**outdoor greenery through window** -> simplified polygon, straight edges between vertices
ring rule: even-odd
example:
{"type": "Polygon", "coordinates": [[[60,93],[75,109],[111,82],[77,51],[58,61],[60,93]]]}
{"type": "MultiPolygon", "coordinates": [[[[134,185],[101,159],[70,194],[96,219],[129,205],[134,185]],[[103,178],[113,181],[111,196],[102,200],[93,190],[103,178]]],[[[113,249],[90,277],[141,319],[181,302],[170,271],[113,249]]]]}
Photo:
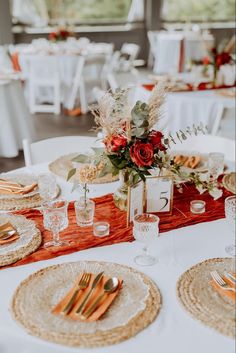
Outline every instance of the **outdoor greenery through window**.
{"type": "Polygon", "coordinates": [[[67,20],[71,20],[77,22],[90,22],[104,20],[113,20],[122,22],[126,21],[132,0],[115,0],[117,1],[109,0],[46,0],[46,2],[50,19],[55,20],[62,18],[67,20]]]}
{"type": "Polygon", "coordinates": [[[235,0],[164,0],[162,17],[165,21],[182,22],[206,22],[235,21],[235,0]]]}

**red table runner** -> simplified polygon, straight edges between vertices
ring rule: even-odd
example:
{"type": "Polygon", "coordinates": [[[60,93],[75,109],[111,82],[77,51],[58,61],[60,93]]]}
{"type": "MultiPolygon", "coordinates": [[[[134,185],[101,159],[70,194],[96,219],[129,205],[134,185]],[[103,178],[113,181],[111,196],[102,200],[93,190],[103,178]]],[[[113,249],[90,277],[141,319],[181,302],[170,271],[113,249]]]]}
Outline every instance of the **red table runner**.
{"type": "MultiPolygon", "coordinates": [[[[70,242],[69,246],[54,247],[45,249],[41,245],[39,249],[30,255],[10,266],[16,266],[38,261],[48,259],[86,249],[94,247],[130,241],[134,240],[132,233],[132,226],[126,227],[126,213],[119,210],[114,204],[112,195],[108,194],[94,199],[96,204],[95,221],[101,220],[110,222],[110,235],[102,238],[94,237],[92,227],[80,227],[76,224],[74,208],[73,202],[70,203],[68,209],[69,225],[67,229],[60,233],[60,237],[70,242]]],[[[175,189],[172,215],[160,215],[160,232],[164,232],[183,227],[224,218],[224,199],[231,194],[224,189],[224,195],[216,201],[207,193],[200,195],[194,186],[188,184],[184,186],[183,193],[179,193],[179,191],[175,189]],[[203,214],[195,215],[190,212],[190,200],[199,199],[206,201],[206,212],[203,214]]],[[[32,209],[16,212],[16,214],[20,214],[35,221],[42,234],[43,242],[48,241],[51,237],[51,233],[44,229],[42,215],[40,211],[32,209]]]]}

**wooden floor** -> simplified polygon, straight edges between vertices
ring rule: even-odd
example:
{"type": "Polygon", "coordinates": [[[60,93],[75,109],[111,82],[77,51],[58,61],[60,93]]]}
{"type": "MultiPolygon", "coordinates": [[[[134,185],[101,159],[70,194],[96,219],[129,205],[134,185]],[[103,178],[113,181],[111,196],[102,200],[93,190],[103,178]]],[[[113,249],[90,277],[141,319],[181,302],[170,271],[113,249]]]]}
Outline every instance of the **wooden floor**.
{"type": "MultiPolygon", "coordinates": [[[[59,136],[78,135],[88,135],[92,136],[96,134],[92,129],[94,126],[94,120],[92,114],[88,113],[88,114],[75,117],[66,116],[62,114],[57,116],[53,114],[44,113],[42,114],[35,114],[31,116],[34,124],[36,135],[36,140],[41,140],[47,138],[59,136]]],[[[21,150],[19,154],[16,158],[4,158],[0,157],[0,172],[4,172],[24,166],[24,160],[23,153],[21,150]]]]}

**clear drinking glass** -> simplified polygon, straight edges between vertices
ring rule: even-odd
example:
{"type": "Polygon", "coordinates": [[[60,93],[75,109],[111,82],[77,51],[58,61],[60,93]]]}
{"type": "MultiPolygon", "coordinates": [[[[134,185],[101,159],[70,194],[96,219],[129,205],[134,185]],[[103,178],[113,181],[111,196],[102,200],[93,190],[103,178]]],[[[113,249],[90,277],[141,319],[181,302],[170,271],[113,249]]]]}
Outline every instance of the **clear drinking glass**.
{"type": "Polygon", "coordinates": [[[42,199],[46,201],[52,200],[56,195],[57,184],[56,183],[56,179],[54,175],[50,173],[43,173],[45,174],[40,174],[38,178],[38,182],[39,192],[42,199]]]}
{"type": "Polygon", "coordinates": [[[143,213],[145,214],[136,215],[134,219],[133,234],[135,239],[145,244],[143,248],[143,254],[141,255],[136,256],[134,260],[137,264],[145,266],[154,264],[157,262],[157,258],[149,255],[148,252],[148,247],[150,242],[154,240],[155,240],[159,233],[159,217],[156,216],[151,214],[147,214],[143,213]]]}
{"type": "Polygon", "coordinates": [[[231,230],[234,235],[234,244],[230,245],[225,248],[227,254],[228,254],[235,257],[236,255],[236,241],[235,237],[236,223],[236,195],[228,197],[225,200],[225,213],[226,219],[228,222],[229,226],[231,230]]]}
{"type": "Polygon", "coordinates": [[[219,175],[223,173],[224,167],[224,154],[222,153],[215,152],[213,153],[209,153],[208,162],[208,167],[210,175],[212,176],[215,181],[219,176],[219,175]]]}
{"type": "Polygon", "coordinates": [[[77,224],[82,227],[90,226],[93,224],[95,209],[95,205],[94,201],[87,199],[85,200],[84,196],[83,198],[82,196],[79,200],[74,203],[76,218],[77,224]]]}
{"type": "Polygon", "coordinates": [[[53,235],[53,239],[50,241],[44,244],[45,249],[46,248],[52,246],[56,246],[67,245],[70,243],[63,241],[61,241],[58,233],[68,227],[68,202],[63,200],[59,200],[57,201],[52,201],[44,203],[42,207],[44,222],[44,228],[51,231],[53,235]]]}

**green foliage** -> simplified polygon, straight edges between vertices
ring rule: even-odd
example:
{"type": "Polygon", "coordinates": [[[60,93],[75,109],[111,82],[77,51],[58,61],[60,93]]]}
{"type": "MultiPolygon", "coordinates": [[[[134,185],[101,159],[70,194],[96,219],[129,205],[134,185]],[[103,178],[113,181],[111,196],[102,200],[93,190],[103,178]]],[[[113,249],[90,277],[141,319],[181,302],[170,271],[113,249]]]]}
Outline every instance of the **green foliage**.
{"type": "Polygon", "coordinates": [[[90,157],[88,155],[80,154],[78,155],[72,159],[73,162],[82,163],[82,164],[85,163],[89,163],[90,161],[90,157]]]}
{"type": "Polygon", "coordinates": [[[164,0],[164,4],[163,13],[164,20],[171,21],[181,21],[185,22],[196,21],[204,22],[209,21],[235,21],[235,0],[164,0]]]}
{"type": "Polygon", "coordinates": [[[147,104],[140,101],[137,101],[131,112],[131,135],[138,138],[146,138],[149,132],[149,121],[148,123],[149,115],[149,109],[147,104]]]}
{"type": "Polygon", "coordinates": [[[71,169],[68,173],[67,180],[68,181],[74,176],[76,172],[76,168],[71,169]]]}

